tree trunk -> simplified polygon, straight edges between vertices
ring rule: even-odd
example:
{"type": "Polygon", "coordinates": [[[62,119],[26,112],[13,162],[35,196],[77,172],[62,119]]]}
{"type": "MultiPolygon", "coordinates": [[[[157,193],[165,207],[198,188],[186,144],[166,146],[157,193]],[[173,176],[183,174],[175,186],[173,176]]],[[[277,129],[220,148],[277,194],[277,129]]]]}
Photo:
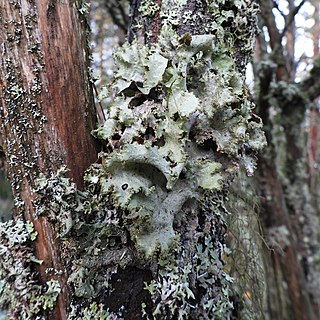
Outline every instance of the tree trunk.
{"type": "Polygon", "coordinates": [[[39,282],[43,284],[52,279],[58,280],[62,291],[50,319],[65,319],[68,305],[65,266],[61,258],[59,240],[52,224],[47,217],[37,217],[35,199],[36,180],[42,175],[49,176],[65,165],[69,170],[68,174],[81,189],[83,185],[83,174],[85,169],[96,160],[97,146],[90,134],[95,125],[95,111],[88,76],[88,61],[85,25],[85,17],[80,15],[73,1],[53,1],[49,0],[29,1],[8,1],[0,0],[0,21],[1,65],[0,71],[1,119],[1,135],[4,140],[4,148],[7,160],[7,173],[12,185],[15,201],[14,219],[22,218],[32,222],[38,235],[34,245],[36,257],[44,262],[38,267],[39,275],[39,282]],[[54,275],[54,270],[61,270],[60,275],[54,275]]]}
{"type": "Polygon", "coordinates": [[[286,56],[285,48],[280,45],[283,35],[288,36],[287,49],[292,52],[293,48],[294,16],[298,10],[290,0],[290,11],[286,18],[286,34],[277,29],[275,17],[271,9],[272,1],[261,1],[263,23],[267,26],[270,37],[271,55],[267,53],[266,46],[259,48],[263,51],[257,73],[258,92],[256,101],[258,114],[263,120],[268,146],[265,152],[260,156],[257,176],[259,189],[262,221],[265,239],[269,247],[265,252],[265,268],[267,272],[267,285],[268,309],[267,316],[271,319],[317,319],[319,315],[316,289],[314,285],[317,274],[314,263],[310,259],[315,253],[317,245],[317,208],[312,206],[310,188],[308,184],[307,145],[304,123],[307,107],[311,105],[314,98],[315,91],[309,94],[307,87],[319,86],[313,79],[312,72],[310,78],[301,84],[288,82],[295,79],[295,70],[292,66],[283,64],[286,56]]]}
{"type": "MultiPolygon", "coordinates": [[[[246,288],[237,289],[225,266],[225,258],[230,253],[226,245],[226,204],[228,191],[233,178],[242,166],[250,176],[255,168],[255,154],[266,144],[260,119],[252,114],[252,106],[244,82],[245,65],[251,53],[256,29],[257,6],[249,1],[238,1],[233,4],[190,0],[178,1],[131,1],[131,27],[128,42],[114,54],[118,69],[113,85],[116,96],[108,111],[110,117],[93,134],[102,141],[104,151],[100,156],[100,161],[86,171],[84,188],[81,192],[65,175],[64,165],[70,170],[69,175],[81,188],[81,173],[96,158],[96,150],[88,132],[92,128],[91,95],[88,88],[85,50],[86,44],[74,5],[66,1],[48,2],[39,0],[35,2],[7,3],[2,19],[9,27],[3,31],[12,41],[5,39],[2,81],[3,85],[3,120],[10,175],[20,209],[25,219],[33,222],[38,235],[34,243],[36,259],[30,255],[30,242],[35,236],[28,223],[2,224],[0,230],[7,249],[0,275],[10,277],[9,260],[16,256],[32,270],[37,259],[44,260],[40,268],[41,284],[46,283],[48,288],[34,286],[35,273],[12,277],[15,282],[29,281],[31,294],[20,296],[7,278],[7,291],[1,306],[7,308],[10,315],[21,317],[25,313],[31,317],[47,315],[46,310],[56,306],[49,319],[142,319],[230,319],[240,314],[244,306],[246,288]],[[18,225],[28,236],[17,244],[8,237],[18,225]],[[40,306],[35,303],[34,295],[41,301],[40,306]],[[14,21],[19,18],[22,22],[16,26],[14,21]],[[9,293],[13,293],[14,299],[9,300],[9,293]],[[24,59],[21,53],[30,52],[24,59]],[[15,158],[22,167],[15,165],[15,158]],[[38,294],[44,290],[44,298],[38,294]]],[[[87,7],[81,1],[80,13],[87,7]]]]}

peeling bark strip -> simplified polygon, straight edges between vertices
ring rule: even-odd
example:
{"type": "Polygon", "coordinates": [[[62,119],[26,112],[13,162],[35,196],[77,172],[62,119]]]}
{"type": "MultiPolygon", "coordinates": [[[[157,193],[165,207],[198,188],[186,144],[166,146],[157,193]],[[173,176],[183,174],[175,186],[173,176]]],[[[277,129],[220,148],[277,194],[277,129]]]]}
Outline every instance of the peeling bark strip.
{"type": "Polygon", "coordinates": [[[61,291],[56,308],[49,319],[65,319],[68,305],[66,282],[66,275],[63,271],[65,266],[61,260],[58,241],[54,227],[46,217],[36,218],[35,198],[34,194],[35,182],[41,173],[49,176],[61,166],[66,165],[70,170],[68,174],[81,188],[83,181],[83,172],[96,159],[97,149],[90,133],[94,126],[95,120],[93,100],[88,77],[88,59],[84,17],[80,17],[74,1],[23,0],[13,1],[0,0],[0,97],[1,134],[4,140],[4,147],[8,163],[8,175],[11,181],[15,198],[15,218],[20,217],[33,222],[38,235],[34,244],[36,258],[44,261],[39,267],[40,275],[40,282],[44,283],[50,279],[56,279],[60,282],[61,291]]]}
{"type": "Polygon", "coordinates": [[[91,163],[96,160],[97,149],[94,141],[90,134],[96,123],[92,92],[89,84],[88,69],[88,51],[85,30],[85,16],[79,17],[79,13],[73,1],[61,1],[54,5],[49,2],[38,0],[37,5],[39,16],[39,28],[41,35],[41,43],[43,50],[43,61],[45,65],[45,74],[42,82],[43,86],[42,101],[51,101],[43,106],[43,111],[51,125],[52,145],[59,146],[56,154],[62,157],[63,162],[70,170],[70,175],[78,186],[82,186],[83,173],[91,163]]]}

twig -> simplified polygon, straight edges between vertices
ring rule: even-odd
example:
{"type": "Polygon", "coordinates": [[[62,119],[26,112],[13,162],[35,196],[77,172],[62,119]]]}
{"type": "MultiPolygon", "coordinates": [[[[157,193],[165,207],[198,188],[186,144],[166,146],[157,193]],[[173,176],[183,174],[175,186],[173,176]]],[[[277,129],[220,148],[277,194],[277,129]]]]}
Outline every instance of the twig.
{"type": "Polygon", "coordinates": [[[104,115],[103,107],[101,101],[98,100],[98,92],[95,84],[93,82],[92,84],[93,88],[97,98],[98,102],[98,104],[100,108],[96,108],[98,115],[98,117],[101,122],[105,122],[106,120],[105,113],[104,115]]]}
{"type": "Polygon", "coordinates": [[[113,22],[121,29],[125,32],[127,32],[128,24],[127,14],[126,14],[124,9],[122,5],[118,2],[117,4],[114,4],[114,1],[110,1],[112,2],[107,2],[105,3],[113,22]]]}
{"type": "Polygon", "coordinates": [[[283,30],[280,35],[280,39],[282,39],[285,33],[288,29],[289,27],[292,23],[293,22],[296,15],[299,11],[305,2],[305,0],[302,0],[299,4],[299,5],[293,8],[286,17],[286,22],[283,30]]]}
{"type": "Polygon", "coordinates": [[[277,2],[274,0],[272,0],[273,5],[276,10],[277,8],[277,10],[285,20],[286,16],[283,12],[281,9],[280,11],[280,9],[277,2]]]}

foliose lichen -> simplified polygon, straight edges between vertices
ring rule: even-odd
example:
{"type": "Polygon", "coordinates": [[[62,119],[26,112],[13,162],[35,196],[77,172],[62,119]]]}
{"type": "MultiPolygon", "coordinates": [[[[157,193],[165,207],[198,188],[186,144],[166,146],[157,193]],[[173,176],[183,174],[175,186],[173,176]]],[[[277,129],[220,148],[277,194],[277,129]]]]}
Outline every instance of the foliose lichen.
{"type": "MultiPolygon", "coordinates": [[[[143,46],[136,41],[121,48],[115,55],[116,62],[119,68],[114,84],[117,91],[115,102],[109,110],[109,117],[103,126],[95,130],[96,137],[105,140],[110,151],[102,155],[106,174],[95,177],[89,174],[87,179],[96,180],[105,194],[110,194],[115,206],[135,212],[131,217],[129,230],[132,238],[143,250],[143,243],[148,243],[149,256],[156,250],[167,248],[174,238],[174,232],[172,228],[174,217],[181,209],[184,202],[189,198],[200,198],[203,190],[217,191],[222,189],[224,181],[228,180],[229,173],[226,169],[227,158],[232,158],[243,164],[249,175],[253,173],[255,160],[252,151],[256,151],[264,146],[265,142],[262,132],[260,119],[251,115],[252,104],[244,94],[245,91],[241,74],[237,72],[231,58],[221,50],[213,35],[193,36],[190,44],[179,44],[179,37],[170,28],[164,28],[157,45],[143,46]],[[142,230],[143,221],[148,221],[148,233],[142,230]],[[154,207],[160,209],[154,212],[154,207]]],[[[228,166],[230,171],[235,166],[228,166]]]]}
{"type": "Polygon", "coordinates": [[[62,239],[64,258],[69,266],[69,284],[78,302],[73,304],[70,311],[69,319],[74,319],[72,315],[82,315],[86,319],[85,314],[90,314],[94,308],[101,319],[114,319],[122,319],[120,309],[118,315],[108,310],[108,305],[102,305],[98,308],[95,304],[94,298],[102,295],[112,294],[112,275],[118,271],[131,265],[149,265],[157,276],[149,283],[145,283],[145,288],[150,294],[155,307],[151,314],[147,315],[146,309],[142,308],[143,318],[170,319],[176,315],[180,319],[223,316],[227,318],[231,315],[233,307],[231,299],[232,292],[230,288],[233,280],[224,269],[222,256],[230,254],[221,237],[223,233],[223,218],[226,214],[222,196],[216,195],[209,191],[205,193],[201,207],[190,203],[182,209],[175,221],[176,228],[184,231],[185,236],[176,234],[175,239],[170,248],[156,247],[160,257],[145,257],[148,251],[141,254],[141,248],[131,244],[128,235],[128,227],[120,221],[125,218],[125,212],[120,209],[116,210],[110,206],[110,195],[103,193],[97,193],[96,181],[91,177],[86,193],[76,189],[70,179],[64,177],[66,170],[60,169],[59,174],[45,180],[40,178],[38,192],[42,199],[39,203],[39,214],[48,216],[55,224],[62,239]],[[200,209],[204,219],[201,230],[194,225],[183,227],[183,222],[188,216],[197,215],[191,218],[196,219],[200,209]],[[196,302],[195,298],[199,290],[205,292],[202,296],[201,301],[196,302]],[[184,237],[184,246],[179,246],[179,241],[184,237]],[[66,210],[71,214],[60,214],[66,210]],[[46,208],[44,212],[41,208],[46,208]]]}
{"type": "Polygon", "coordinates": [[[42,263],[34,257],[30,244],[36,238],[37,234],[34,230],[31,222],[24,222],[21,220],[11,220],[7,222],[0,223],[0,295],[0,310],[3,310],[6,314],[7,319],[44,319],[43,315],[46,310],[52,310],[60,292],[60,285],[56,280],[52,279],[48,281],[44,287],[37,284],[36,274],[33,270],[36,264],[42,263]]]}
{"type": "Polygon", "coordinates": [[[71,319],[80,320],[90,320],[94,319],[101,320],[117,320],[119,319],[119,315],[113,313],[106,310],[104,310],[104,306],[103,304],[97,305],[97,303],[93,302],[87,307],[82,308],[78,308],[73,305],[71,305],[71,310],[68,317],[68,320],[73,320],[71,319]]]}

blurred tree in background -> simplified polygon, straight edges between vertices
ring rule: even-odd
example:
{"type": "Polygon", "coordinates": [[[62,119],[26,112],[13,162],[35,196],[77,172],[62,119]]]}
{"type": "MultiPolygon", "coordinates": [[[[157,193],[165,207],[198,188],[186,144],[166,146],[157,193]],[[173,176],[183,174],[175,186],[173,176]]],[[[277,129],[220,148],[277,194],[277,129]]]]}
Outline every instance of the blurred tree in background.
{"type": "Polygon", "coordinates": [[[319,119],[317,101],[320,92],[319,69],[319,2],[290,1],[261,1],[260,24],[262,31],[258,37],[254,62],[254,98],[257,106],[256,112],[263,120],[268,146],[260,156],[257,177],[257,188],[260,198],[260,217],[263,228],[263,234],[269,247],[265,256],[268,313],[272,319],[315,319],[319,317],[319,290],[320,286],[319,267],[319,191],[318,179],[319,143],[318,133],[319,119]]]}

